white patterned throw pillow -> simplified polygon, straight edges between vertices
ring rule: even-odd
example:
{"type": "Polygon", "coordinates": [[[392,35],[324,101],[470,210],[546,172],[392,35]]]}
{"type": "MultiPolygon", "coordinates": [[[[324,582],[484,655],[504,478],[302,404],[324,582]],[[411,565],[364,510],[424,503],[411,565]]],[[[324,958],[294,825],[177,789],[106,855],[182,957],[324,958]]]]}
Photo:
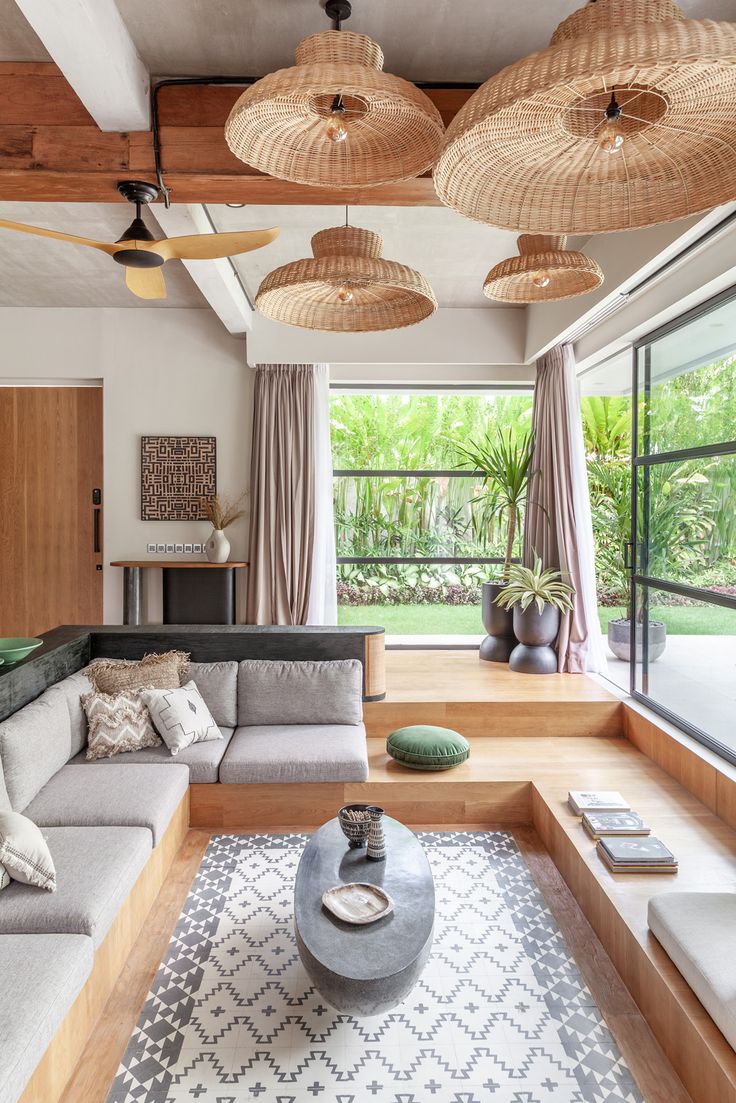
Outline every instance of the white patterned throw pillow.
{"type": "Polygon", "coordinates": [[[0,868],[10,879],[53,892],[56,888],[56,872],[47,843],[39,827],[20,813],[12,812],[0,812],[0,868]]]}
{"type": "Polygon", "coordinates": [[[220,739],[222,735],[200,693],[194,681],[189,681],[185,686],[173,689],[152,689],[142,690],[140,694],[142,700],[148,708],[155,727],[172,754],[176,755],[182,750],[194,743],[220,739]]]}
{"type": "Polygon", "coordinates": [[[87,717],[89,730],[86,756],[89,761],[111,757],[118,754],[160,745],[161,741],[154,730],[148,710],[139,691],[126,691],[114,694],[94,692],[82,696],[81,701],[87,717]]]}

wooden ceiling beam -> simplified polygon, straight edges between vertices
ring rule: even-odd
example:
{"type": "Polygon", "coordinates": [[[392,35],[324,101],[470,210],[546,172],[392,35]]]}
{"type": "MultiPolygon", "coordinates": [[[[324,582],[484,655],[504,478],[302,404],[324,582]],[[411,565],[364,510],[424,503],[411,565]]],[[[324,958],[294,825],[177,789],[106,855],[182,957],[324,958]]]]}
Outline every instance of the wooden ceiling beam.
{"type": "MultiPolygon", "coordinates": [[[[54,64],[0,63],[0,200],[64,202],[122,202],[115,185],[125,175],[156,179],[151,131],[102,133],[54,64]]],[[[423,206],[439,205],[430,175],[372,188],[329,189],[292,184],[260,173],[232,156],[223,138],[224,121],[243,88],[235,86],[164,86],[158,94],[163,176],[175,203],[238,202],[253,204],[329,204],[423,206]]],[[[448,122],[473,91],[469,89],[440,88],[428,92],[448,122]]]]}

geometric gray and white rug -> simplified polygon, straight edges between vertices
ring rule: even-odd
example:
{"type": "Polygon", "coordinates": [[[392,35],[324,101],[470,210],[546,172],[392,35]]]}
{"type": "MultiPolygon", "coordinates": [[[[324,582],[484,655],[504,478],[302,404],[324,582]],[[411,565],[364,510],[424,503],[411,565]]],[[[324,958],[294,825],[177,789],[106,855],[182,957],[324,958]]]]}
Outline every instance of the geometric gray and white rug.
{"type": "Polygon", "coordinates": [[[300,962],[293,935],[293,881],[306,836],[299,834],[247,836],[221,835],[212,839],[109,1094],[108,1103],[426,1103],[644,1103],[642,1098],[511,835],[505,832],[420,832],[436,883],[436,922],[432,955],[417,986],[403,1004],[383,1016],[359,1020],[333,1011],[313,988],[300,962]]]}

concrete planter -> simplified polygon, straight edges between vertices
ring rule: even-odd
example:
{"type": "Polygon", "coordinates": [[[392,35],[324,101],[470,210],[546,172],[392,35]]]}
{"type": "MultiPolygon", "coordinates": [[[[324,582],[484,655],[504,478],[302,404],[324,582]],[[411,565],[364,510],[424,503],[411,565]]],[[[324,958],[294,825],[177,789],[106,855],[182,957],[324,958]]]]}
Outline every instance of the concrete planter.
{"type": "Polygon", "coordinates": [[[518,605],[513,608],[513,628],[519,642],[512,652],[509,662],[510,668],[516,672],[534,674],[549,674],[557,672],[557,655],[553,645],[559,631],[560,613],[556,607],[545,603],[541,615],[534,601],[525,611],[518,605]]]}
{"type": "Polygon", "coordinates": [[[511,653],[517,642],[513,628],[513,614],[494,603],[503,589],[504,582],[487,582],[482,584],[482,619],[487,635],[480,647],[479,655],[482,660],[494,662],[508,662],[511,653]]]}
{"type": "MultiPolygon", "coordinates": [[[[615,657],[629,663],[631,655],[631,622],[627,619],[617,619],[609,622],[608,629],[608,644],[615,657]]],[[[655,662],[663,653],[666,646],[666,625],[662,622],[649,620],[648,629],[648,656],[649,662],[655,662]]],[[[640,664],[643,660],[643,627],[642,623],[636,623],[636,662],[640,664]]]]}

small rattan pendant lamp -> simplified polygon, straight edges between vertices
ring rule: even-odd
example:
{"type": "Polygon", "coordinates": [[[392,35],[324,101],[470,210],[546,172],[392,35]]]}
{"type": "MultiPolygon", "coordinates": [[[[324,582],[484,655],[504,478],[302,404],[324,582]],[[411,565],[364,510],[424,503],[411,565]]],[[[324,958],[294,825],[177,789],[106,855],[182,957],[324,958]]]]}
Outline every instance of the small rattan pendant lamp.
{"type": "Polygon", "coordinates": [[[520,255],[503,260],[489,272],[484,282],[483,291],[488,298],[502,302],[522,304],[559,301],[587,293],[600,286],[605,279],[599,264],[581,252],[566,249],[566,237],[562,235],[521,235],[517,242],[520,255]]]}
{"type": "Polygon", "coordinates": [[[594,233],[642,227],[676,219],[717,206],[736,197],[736,23],[686,19],[674,0],[595,0],[573,14],[557,28],[549,47],[504,69],[474,93],[448,127],[445,146],[433,176],[440,200],[468,217],[500,227],[534,233],[594,233]]]}
{"type": "MultiPolygon", "coordinates": [[[[277,178],[309,185],[340,188],[371,185],[407,179],[422,174],[435,164],[445,130],[440,114],[428,97],[410,82],[382,71],[383,54],[379,45],[367,36],[337,29],[315,34],[301,41],[296,50],[294,67],[277,71],[256,82],[241,95],[231,111],[225,127],[225,137],[230,150],[242,161],[277,178]]],[[[328,0],[324,10],[339,23],[350,15],[351,5],[345,0],[328,0]]]]}
{"type": "Polygon", "coordinates": [[[313,258],[295,261],[273,270],[261,283],[256,298],[256,307],[268,317],[283,323],[307,329],[335,332],[365,332],[389,330],[413,325],[430,316],[437,308],[437,302],[431,287],[420,273],[402,264],[382,258],[383,242],[381,236],[371,231],[345,225],[320,231],[311,240],[313,258]]]}

